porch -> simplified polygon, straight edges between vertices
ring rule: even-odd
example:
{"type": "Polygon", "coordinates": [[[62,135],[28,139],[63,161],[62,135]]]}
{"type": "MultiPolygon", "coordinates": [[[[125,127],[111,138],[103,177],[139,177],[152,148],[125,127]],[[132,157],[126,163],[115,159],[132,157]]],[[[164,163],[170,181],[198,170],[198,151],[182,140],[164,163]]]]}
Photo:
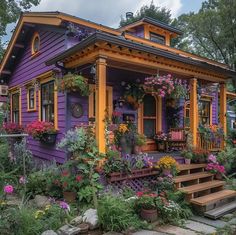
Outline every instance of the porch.
{"type": "Polygon", "coordinates": [[[143,84],[146,77],[151,76],[172,74],[172,76],[185,81],[189,86],[189,94],[187,99],[180,99],[179,107],[181,107],[178,127],[184,128],[191,134],[192,138],[191,143],[194,148],[201,148],[211,150],[216,150],[224,147],[224,141],[217,139],[216,143],[212,140],[206,143],[206,139],[198,131],[199,124],[204,124],[217,126],[221,126],[225,134],[226,132],[226,88],[225,83],[228,76],[225,68],[221,68],[222,64],[209,62],[204,63],[176,55],[172,59],[169,51],[162,53],[155,48],[151,48],[140,43],[135,43],[125,39],[96,33],[80,43],[66,52],[47,62],[47,66],[55,63],[62,62],[67,71],[72,71],[83,74],[83,76],[89,79],[89,83],[94,84],[93,96],[89,97],[88,112],[88,117],[95,119],[96,135],[99,151],[104,153],[106,148],[105,134],[105,121],[108,113],[110,120],[113,111],[122,112],[122,116],[121,121],[124,122],[131,118],[137,126],[139,133],[144,134],[148,137],[147,145],[149,145],[146,151],[156,151],[155,143],[151,137],[158,132],[169,132],[171,126],[165,121],[172,118],[166,114],[167,101],[166,103],[166,97],[146,93],[140,105],[134,109],[130,109],[126,103],[121,107],[119,106],[124,90],[121,85],[122,81],[136,83],[139,79],[139,83],[143,84]],[[199,92],[199,87],[207,90],[207,87],[215,87],[214,93],[208,92],[199,92]],[[95,68],[95,77],[90,74],[90,67],[95,68]],[[206,106],[205,100],[207,100],[207,108],[201,108],[206,106]]]}

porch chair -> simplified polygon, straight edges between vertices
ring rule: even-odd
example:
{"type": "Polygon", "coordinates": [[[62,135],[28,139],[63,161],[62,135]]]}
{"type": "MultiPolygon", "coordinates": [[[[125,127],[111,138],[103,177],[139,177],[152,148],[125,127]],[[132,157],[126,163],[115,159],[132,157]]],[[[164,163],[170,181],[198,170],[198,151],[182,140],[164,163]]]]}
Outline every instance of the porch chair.
{"type": "Polygon", "coordinates": [[[169,133],[168,142],[168,150],[172,150],[173,149],[178,150],[182,150],[186,147],[187,141],[187,135],[184,128],[171,128],[169,133]]]}

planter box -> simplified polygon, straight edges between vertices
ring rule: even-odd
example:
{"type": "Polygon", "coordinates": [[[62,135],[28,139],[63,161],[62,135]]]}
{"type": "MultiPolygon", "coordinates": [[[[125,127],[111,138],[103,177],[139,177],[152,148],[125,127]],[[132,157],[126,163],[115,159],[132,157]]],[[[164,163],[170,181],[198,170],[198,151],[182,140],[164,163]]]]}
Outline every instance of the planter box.
{"type": "Polygon", "coordinates": [[[115,182],[129,179],[133,179],[140,178],[148,176],[157,175],[158,173],[159,172],[151,168],[143,168],[145,169],[140,169],[132,170],[129,174],[116,172],[110,174],[109,177],[109,182],[115,182]]]}

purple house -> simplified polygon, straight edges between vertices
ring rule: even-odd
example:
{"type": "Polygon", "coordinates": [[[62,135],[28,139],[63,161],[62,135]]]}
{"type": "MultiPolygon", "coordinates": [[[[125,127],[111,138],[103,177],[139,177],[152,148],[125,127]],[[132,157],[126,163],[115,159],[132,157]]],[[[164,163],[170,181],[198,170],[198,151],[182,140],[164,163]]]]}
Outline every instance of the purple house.
{"type": "MultiPolygon", "coordinates": [[[[61,138],[65,132],[76,125],[95,121],[97,142],[100,151],[105,152],[105,127],[104,120],[107,115],[110,119],[114,110],[120,112],[122,121],[132,118],[136,124],[139,132],[147,136],[148,140],[144,151],[156,151],[156,146],[153,136],[160,131],[167,132],[174,118],[169,107],[178,108],[178,127],[184,128],[192,133],[194,147],[201,144],[198,137],[198,124],[221,124],[226,132],[226,90],[225,83],[228,78],[236,77],[236,73],[223,64],[170,47],[171,39],[181,34],[179,30],[156,20],[147,17],[124,27],[115,29],[59,12],[28,12],[22,14],[1,63],[0,70],[1,79],[9,86],[9,93],[11,108],[9,121],[25,125],[35,120],[52,121],[59,134],[57,140],[61,138]],[[189,96],[185,99],[180,99],[172,104],[163,97],[146,93],[141,104],[135,108],[131,108],[127,102],[123,102],[124,84],[143,84],[145,78],[156,74],[163,75],[171,74],[189,85],[190,89],[189,96]],[[56,88],[55,78],[71,72],[80,74],[87,78],[90,85],[90,95],[86,97],[77,92],[59,92],[56,88]]],[[[29,147],[35,156],[41,159],[52,160],[62,163],[66,160],[66,153],[56,149],[56,145],[48,145],[35,140],[29,137],[29,147]]]]}

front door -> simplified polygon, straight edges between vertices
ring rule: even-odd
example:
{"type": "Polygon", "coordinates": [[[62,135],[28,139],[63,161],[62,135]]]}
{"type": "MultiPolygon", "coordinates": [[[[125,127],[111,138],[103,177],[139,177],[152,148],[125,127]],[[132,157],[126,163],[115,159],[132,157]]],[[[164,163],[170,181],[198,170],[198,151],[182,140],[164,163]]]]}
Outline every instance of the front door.
{"type": "Polygon", "coordinates": [[[143,101],[140,112],[140,125],[141,123],[140,132],[142,133],[148,138],[147,145],[146,145],[144,150],[147,151],[155,151],[156,149],[156,145],[154,140],[153,139],[153,138],[157,131],[157,121],[158,117],[157,110],[157,98],[150,94],[146,94],[143,99],[143,101]]]}

